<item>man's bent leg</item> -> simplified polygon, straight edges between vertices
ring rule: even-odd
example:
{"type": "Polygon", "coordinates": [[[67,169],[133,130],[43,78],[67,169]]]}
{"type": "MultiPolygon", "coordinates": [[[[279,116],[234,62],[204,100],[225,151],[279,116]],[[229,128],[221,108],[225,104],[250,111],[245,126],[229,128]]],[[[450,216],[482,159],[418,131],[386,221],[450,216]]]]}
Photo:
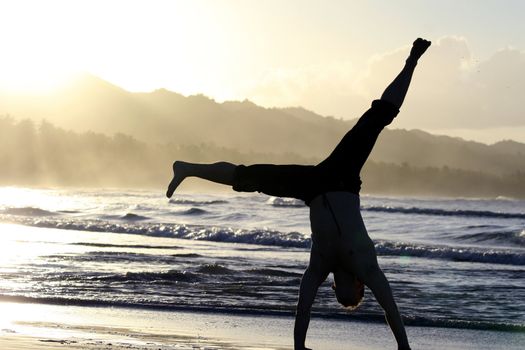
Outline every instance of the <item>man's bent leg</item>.
{"type": "Polygon", "coordinates": [[[173,163],[173,178],[168,187],[166,195],[169,199],[171,197],[176,189],[186,177],[197,177],[217,183],[228,185],[233,185],[234,176],[236,165],[226,162],[219,162],[211,164],[200,164],[177,161],[173,163]]]}
{"type": "Polygon", "coordinates": [[[271,196],[295,198],[302,200],[306,200],[311,189],[311,186],[315,185],[315,177],[314,166],[306,165],[286,165],[264,164],[255,164],[247,166],[242,165],[236,166],[233,183],[233,190],[240,192],[260,192],[271,196]]]}
{"type": "Polygon", "coordinates": [[[289,165],[257,164],[248,166],[231,164],[226,162],[221,162],[210,164],[200,164],[178,161],[173,164],[174,175],[166,194],[170,198],[174,191],[186,177],[197,177],[210,181],[231,186],[235,191],[242,192],[260,192],[268,195],[282,197],[290,197],[305,200],[306,193],[313,182],[313,166],[303,165],[289,165]]]}

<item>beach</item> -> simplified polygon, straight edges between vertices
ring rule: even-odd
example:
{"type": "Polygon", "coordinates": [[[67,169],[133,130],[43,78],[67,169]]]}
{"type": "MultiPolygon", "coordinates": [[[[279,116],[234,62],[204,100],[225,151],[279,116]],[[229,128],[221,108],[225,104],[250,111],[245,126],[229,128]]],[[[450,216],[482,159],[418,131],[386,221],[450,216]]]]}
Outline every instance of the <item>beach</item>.
{"type": "MultiPolygon", "coordinates": [[[[103,308],[33,304],[1,303],[2,317],[2,327],[0,335],[0,344],[3,349],[179,349],[209,349],[276,350],[293,349],[292,340],[293,317],[280,317],[193,312],[167,312],[119,308],[103,308]]],[[[352,321],[337,321],[313,318],[307,344],[314,349],[395,349],[396,345],[386,325],[352,321]]],[[[413,349],[521,349],[525,343],[525,333],[516,333],[449,329],[430,327],[407,327],[413,349]]]]}
{"type": "MultiPolygon", "coordinates": [[[[310,241],[307,207],[297,201],[264,196],[210,195],[182,194],[168,201],[156,192],[145,191],[0,188],[0,348],[5,349],[293,349],[293,317],[300,279],[308,260],[310,241]]],[[[523,201],[506,199],[478,200],[364,196],[362,202],[363,216],[378,253],[379,262],[389,279],[407,328],[412,349],[522,349],[525,343],[525,251],[525,217],[523,201]]],[[[348,313],[334,299],[330,278],[319,288],[306,343],[311,349],[396,349],[395,341],[372,294],[366,289],[364,303],[354,312],[348,313]]]]}

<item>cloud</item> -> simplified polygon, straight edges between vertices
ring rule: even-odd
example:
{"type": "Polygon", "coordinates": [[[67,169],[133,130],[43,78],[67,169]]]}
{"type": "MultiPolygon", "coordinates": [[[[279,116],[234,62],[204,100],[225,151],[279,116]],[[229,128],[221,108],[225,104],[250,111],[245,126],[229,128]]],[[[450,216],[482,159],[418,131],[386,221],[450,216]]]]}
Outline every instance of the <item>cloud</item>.
{"type": "Polygon", "coordinates": [[[269,107],[274,106],[280,107],[297,106],[302,106],[324,115],[332,115],[340,117],[350,115],[356,117],[369,105],[368,97],[361,94],[355,84],[359,75],[352,61],[341,61],[323,65],[311,65],[304,67],[275,69],[268,71],[258,80],[254,81],[247,93],[248,98],[258,104],[269,107]],[[359,114],[354,115],[355,111],[359,114]]]}
{"type": "MultiPolygon", "coordinates": [[[[478,61],[473,59],[465,38],[447,37],[438,41],[422,59],[418,67],[404,107],[404,113],[397,126],[428,129],[445,128],[451,129],[460,128],[481,129],[499,127],[525,126],[525,122],[519,97],[525,89],[525,53],[511,48],[502,49],[485,61],[478,61]]],[[[391,65],[400,58],[393,55],[386,55],[371,65],[369,79],[363,84],[374,86],[382,75],[392,72],[391,65]]]]}
{"type": "MultiPolygon", "coordinates": [[[[442,129],[478,129],[520,127],[525,126],[525,115],[521,101],[525,90],[525,52],[512,48],[504,48],[483,61],[475,59],[465,38],[450,36],[436,40],[418,65],[402,113],[393,127],[420,128],[429,130],[442,129]]],[[[371,100],[378,97],[402,67],[410,49],[410,44],[398,49],[372,57],[368,63],[368,68],[359,73],[351,62],[334,62],[330,64],[291,69],[283,69],[267,72],[247,95],[257,103],[277,106],[300,105],[322,114],[328,114],[350,118],[358,117],[369,104],[371,100]]]]}

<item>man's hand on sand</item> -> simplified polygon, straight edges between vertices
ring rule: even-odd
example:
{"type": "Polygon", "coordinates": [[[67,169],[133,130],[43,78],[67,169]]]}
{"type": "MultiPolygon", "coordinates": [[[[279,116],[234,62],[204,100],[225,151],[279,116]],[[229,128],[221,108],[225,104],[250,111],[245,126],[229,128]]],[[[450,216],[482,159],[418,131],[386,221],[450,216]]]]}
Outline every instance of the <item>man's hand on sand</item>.
{"type": "Polygon", "coordinates": [[[410,53],[410,59],[414,59],[416,61],[422,56],[431,44],[431,42],[421,38],[419,38],[414,41],[413,46],[410,53]]]}

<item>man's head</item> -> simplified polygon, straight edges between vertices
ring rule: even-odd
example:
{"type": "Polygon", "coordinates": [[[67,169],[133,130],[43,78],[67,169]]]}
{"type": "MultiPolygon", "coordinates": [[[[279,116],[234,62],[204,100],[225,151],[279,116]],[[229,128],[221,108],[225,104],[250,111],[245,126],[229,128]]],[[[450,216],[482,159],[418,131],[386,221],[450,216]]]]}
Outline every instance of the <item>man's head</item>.
{"type": "Polygon", "coordinates": [[[338,302],[348,309],[353,310],[359,306],[362,301],[364,294],[364,284],[355,277],[354,275],[343,270],[339,270],[334,273],[334,282],[332,288],[335,292],[338,302]]]}

